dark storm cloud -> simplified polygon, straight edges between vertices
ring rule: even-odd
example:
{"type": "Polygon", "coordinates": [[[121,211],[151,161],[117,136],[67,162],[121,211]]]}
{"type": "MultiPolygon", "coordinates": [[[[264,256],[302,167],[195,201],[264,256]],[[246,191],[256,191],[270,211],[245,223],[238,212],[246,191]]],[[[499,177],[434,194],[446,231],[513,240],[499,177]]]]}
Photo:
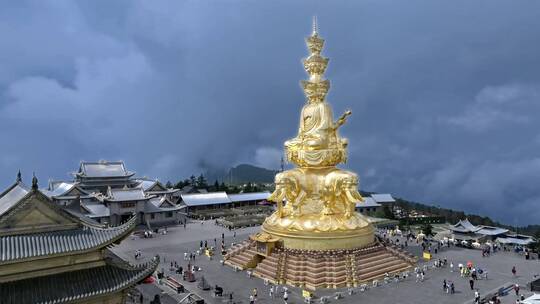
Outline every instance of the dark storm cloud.
{"type": "Polygon", "coordinates": [[[329,98],[337,115],[349,107],[355,113],[341,132],[351,141],[348,167],[359,172],[363,189],[392,193],[399,196],[488,215],[508,223],[537,223],[540,216],[540,121],[540,35],[539,2],[530,1],[361,1],[292,1],[139,1],[49,1],[0,3],[0,133],[3,142],[0,157],[1,183],[7,185],[20,167],[27,180],[34,169],[43,182],[48,178],[66,178],[80,160],[121,159],[140,174],[172,180],[213,167],[224,167],[245,161],[276,168],[279,164],[282,142],[296,132],[299,111],[304,101],[297,81],[306,77],[299,60],[307,54],[303,39],[310,32],[311,15],[318,15],[322,34],[327,40],[325,54],[331,58],[327,77],[333,82],[329,98]]]}

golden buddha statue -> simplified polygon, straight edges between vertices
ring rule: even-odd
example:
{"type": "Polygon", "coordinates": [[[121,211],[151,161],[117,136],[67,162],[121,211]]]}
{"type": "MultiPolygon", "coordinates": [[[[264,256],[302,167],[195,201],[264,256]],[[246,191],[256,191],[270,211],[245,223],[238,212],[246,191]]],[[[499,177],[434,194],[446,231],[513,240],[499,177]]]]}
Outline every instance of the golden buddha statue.
{"type": "Polygon", "coordinates": [[[346,162],[348,140],[340,137],[337,129],[344,124],[351,111],[347,111],[335,122],[332,109],[326,98],[331,83],[323,77],[329,59],[320,55],[325,41],[320,37],[314,20],[313,33],[306,40],[310,54],[304,61],[304,67],[310,79],[301,82],[307,101],[301,111],[298,134],[296,137],[285,142],[286,159],[299,167],[279,173],[275,176],[275,190],[268,199],[277,203],[278,207],[276,212],[266,219],[263,225],[263,230],[284,240],[288,247],[295,248],[326,249],[330,248],[359,247],[373,242],[373,228],[369,222],[355,211],[356,203],[363,201],[358,189],[358,177],[355,173],[336,168],[337,164],[346,162]],[[341,241],[331,243],[323,242],[313,242],[309,245],[302,244],[303,241],[314,237],[321,239],[341,239],[341,241]]]}
{"type": "Polygon", "coordinates": [[[346,162],[347,140],[339,136],[338,129],[352,112],[347,111],[337,121],[333,120],[332,108],[325,100],[331,82],[322,78],[329,59],[321,56],[324,40],[320,39],[314,19],[313,34],[306,40],[311,55],[304,61],[304,66],[310,78],[302,83],[307,101],[301,111],[298,136],[285,142],[285,151],[288,160],[297,166],[275,175],[275,190],[268,199],[277,204],[277,210],[265,219],[260,231],[227,252],[223,262],[238,269],[252,269],[252,274],[274,284],[286,284],[308,290],[323,288],[333,288],[356,287],[376,279],[410,270],[416,261],[407,253],[395,248],[387,247],[375,238],[373,225],[363,216],[355,211],[356,204],[363,200],[358,190],[358,177],[355,173],[337,168],[336,164],[346,162]]]}

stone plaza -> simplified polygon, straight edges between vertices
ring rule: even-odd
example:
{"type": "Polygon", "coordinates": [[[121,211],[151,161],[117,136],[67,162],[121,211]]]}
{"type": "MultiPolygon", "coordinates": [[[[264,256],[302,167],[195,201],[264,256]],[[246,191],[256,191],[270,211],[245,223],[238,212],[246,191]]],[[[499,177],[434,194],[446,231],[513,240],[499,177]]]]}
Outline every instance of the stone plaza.
{"type": "MultiPolygon", "coordinates": [[[[488,271],[488,279],[475,280],[475,286],[482,296],[516,283],[521,287],[520,294],[529,295],[525,285],[540,273],[540,263],[538,259],[528,260],[513,252],[497,252],[489,257],[482,257],[480,250],[453,247],[441,249],[439,253],[434,255],[434,259],[446,259],[454,264],[454,273],[448,266],[441,268],[432,268],[433,262],[419,262],[419,266],[428,265],[424,282],[417,282],[413,274],[406,279],[399,282],[382,283],[377,287],[368,286],[367,290],[363,291],[358,287],[354,289],[351,296],[348,289],[317,290],[314,294],[314,302],[319,303],[321,297],[328,297],[329,303],[399,303],[406,304],[429,303],[473,303],[474,293],[469,287],[469,279],[460,277],[457,267],[459,263],[466,264],[469,260],[478,268],[488,271]],[[456,294],[447,294],[442,288],[444,279],[455,282],[456,294]],[[513,277],[511,270],[514,265],[517,270],[517,276],[513,277]],[[334,299],[337,293],[341,294],[344,298],[334,299]]],[[[220,263],[221,255],[217,251],[211,261],[206,255],[198,255],[193,263],[203,269],[194,274],[198,281],[203,275],[212,288],[217,285],[223,288],[224,297],[214,297],[213,291],[204,291],[196,287],[198,282],[190,283],[182,280],[181,276],[170,271],[170,263],[175,261],[185,269],[188,263],[184,258],[184,253],[192,253],[197,251],[201,242],[207,241],[208,246],[214,246],[214,238],[218,247],[223,233],[225,237],[225,243],[228,248],[234,242],[241,242],[260,228],[253,227],[230,231],[220,226],[215,225],[214,221],[190,222],[185,228],[181,226],[169,228],[166,234],[157,234],[152,238],[142,238],[134,234],[112,250],[117,254],[134,262],[134,252],[139,249],[142,253],[142,259],[149,258],[157,254],[161,257],[161,264],[157,269],[163,269],[166,275],[173,276],[185,286],[188,291],[198,295],[208,303],[227,303],[231,292],[235,303],[249,303],[249,297],[253,289],[257,287],[258,295],[257,303],[283,303],[282,294],[275,294],[273,299],[269,297],[270,286],[265,284],[263,280],[253,277],[249,277],[246,271],[237,271],[220,263]]],[[[145,296],[145,303],[149,303],[156,293],[162,293],[162,303],[177,303],[184,295],[175,294],[169,287],[155,283],[138,286],[145,296]]],[[[288,287],[289,299],[288,303],[303,303],[302,290],[298,288],[288,287]]],[[[516,298],[514,291],[510,290],[508,295],[501,298],[502,303],[515,303],[516,298]]],[[[407,250],[420,257],[421,247],[416,244],[410,244],[407,250]]]]}

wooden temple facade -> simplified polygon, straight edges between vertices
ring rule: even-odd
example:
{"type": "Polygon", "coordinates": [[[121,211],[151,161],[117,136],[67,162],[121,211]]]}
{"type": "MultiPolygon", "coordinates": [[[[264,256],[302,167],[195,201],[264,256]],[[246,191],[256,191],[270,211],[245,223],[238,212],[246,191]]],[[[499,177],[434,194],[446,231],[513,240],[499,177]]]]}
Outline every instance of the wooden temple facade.
{"type": "Polygon", "coordinates": [[[53,303],[101,303],[114,304],[125,303],[128,290],[154,272],[159,262],[156,257],[141,265],[133,266],[122,260],[107,248],[118,243],[129,235],[135,227],[136,219],[132,218],[121,226],[109,228],[94,224],[70,213],[60,207],[38,189],[37,180],[34,176],[31,187],[24,186],[19,175],[16,182],[0,195],[0,302],[8,304],[53,303]]]}

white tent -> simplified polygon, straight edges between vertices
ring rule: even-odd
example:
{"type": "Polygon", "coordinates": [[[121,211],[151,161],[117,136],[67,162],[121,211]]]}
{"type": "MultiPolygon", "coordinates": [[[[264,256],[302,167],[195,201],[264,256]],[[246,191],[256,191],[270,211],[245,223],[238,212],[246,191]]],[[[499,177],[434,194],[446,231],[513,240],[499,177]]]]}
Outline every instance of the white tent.
{"type": "Polygon", "coordinates": [[[533,294],[533,295],[527,298],[520,303],[527,304],[540,304],[540,294],[533,294]]]}

